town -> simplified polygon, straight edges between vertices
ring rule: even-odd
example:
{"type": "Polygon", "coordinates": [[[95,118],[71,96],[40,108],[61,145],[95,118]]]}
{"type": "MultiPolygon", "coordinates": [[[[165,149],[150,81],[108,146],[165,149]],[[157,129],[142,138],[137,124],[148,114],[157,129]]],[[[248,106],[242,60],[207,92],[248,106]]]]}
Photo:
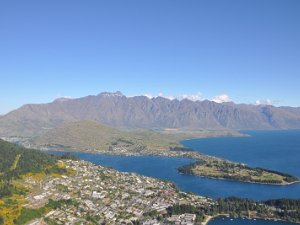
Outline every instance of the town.
{"type": "Polygon", "coordinates": [[[39,180],[29,176],[24,181],[26,188],[32,190],[27,198],[28,203],[24,206],[30,208],[39,208],[44,206],[49,200],[59,201],[64,199],[64,203],[60,207],[49,212],[43,217],[33,221],[29,225],[42,224],[46,221],[48,225],[53,221],[57,224],[88,224],[92,221],[98,224],[140,224],[149,225],[172,224],[179,224],[191,225],[196,223],[196,214],[167,215],[167,209],[171,206],[178,204],[188,204],[194,206],[200,206],[207,207],[216,204],[211,199],[179,191],[172,183],[159,180],[131,173],[124,173],[111,169],[100,166],[97,166],[85,161],[63,160],[58,163],[62,165],[69,171],[68,175],[54,176],[47,176],[46,178],[39,180]]]}

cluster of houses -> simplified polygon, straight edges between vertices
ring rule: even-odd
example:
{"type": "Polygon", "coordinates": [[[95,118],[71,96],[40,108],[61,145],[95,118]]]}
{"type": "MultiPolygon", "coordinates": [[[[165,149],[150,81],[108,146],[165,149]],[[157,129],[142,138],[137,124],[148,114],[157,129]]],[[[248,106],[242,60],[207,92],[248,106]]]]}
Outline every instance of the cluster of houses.
{"type": "MultiPolygon", "coordinates": [[[[149,225],[164,224],[156,219],[145,215],[149,212],[155,211],[160,215],[166,214],[167,208],[175,204],[188,203],[194,205],[202,205],[213,204],[213,201],[207,198],[180,192],[170,183],[152,178],[142,176],[132,173],[124,173],[116,171],[112,169],[94,165],[88,162],[82,161],[65,160],[60,163],[63,163],[68,171],[73,171],[70,174],[56,177],[50,175],[40,181],[30,177],[25,179],[26,186],[33,190],[28,197],[28,203],[26,207],[38,208],[44,205],[51,199],[58,201],[72,199],[71,204],[64,204],[60,207],[47,213],[44,217],[48,220],[52,220],[59,224],[84,224],[88,223],[87,218],[93,218],[93,220],[97,220],[99,224],[103,223],[108,224],[132,224],[132,221],[138,221],[142,224],[149,225]]],[[[194,224],[196,215],[185,214],[183,215],[173,216],[165,221],[170,224],[194,224]]]]}

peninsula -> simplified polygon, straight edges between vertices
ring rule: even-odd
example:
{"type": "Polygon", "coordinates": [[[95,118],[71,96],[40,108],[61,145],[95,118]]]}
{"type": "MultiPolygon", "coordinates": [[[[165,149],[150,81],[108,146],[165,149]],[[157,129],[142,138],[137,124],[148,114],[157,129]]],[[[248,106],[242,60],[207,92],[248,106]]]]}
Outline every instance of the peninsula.
{"type": "Polygon", "coordinates": [[[201,160],[194,163],[180,167],[178,171],[184,174],[214,178],[221,179],[236,180],[244,182],[248,182],[265,184],[280,185],[290,185],[300,181],[297,177],[287,174],[269,170],[261,168],[252,168],[244,164],[240,164],[227,161],[213,160],[201,160]]]}

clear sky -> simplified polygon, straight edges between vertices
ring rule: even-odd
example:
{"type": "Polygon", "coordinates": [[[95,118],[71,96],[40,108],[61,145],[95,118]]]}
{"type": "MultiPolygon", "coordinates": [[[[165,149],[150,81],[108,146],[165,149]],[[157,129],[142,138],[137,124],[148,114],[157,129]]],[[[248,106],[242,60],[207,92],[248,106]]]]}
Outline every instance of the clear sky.
{"type": "Polygon", "coordinates": [[[79,97],[106,91],[121,91],[128,96],[146,94],[155,96],[161,93],[166,96],[198,95],[201,91],[201,98],[211,99],[218,95],[225,94],[232,100],[239,103],[254,103],[258,100],[269,100],[278,105],[300,106],[300,0],[294,0],[165,0],[53,0],[49,1],[31,0],[22,1],[10,0],[1,0],[0,5],[0,115],[27,103],[44,103],[63,96],[79,97]]]}

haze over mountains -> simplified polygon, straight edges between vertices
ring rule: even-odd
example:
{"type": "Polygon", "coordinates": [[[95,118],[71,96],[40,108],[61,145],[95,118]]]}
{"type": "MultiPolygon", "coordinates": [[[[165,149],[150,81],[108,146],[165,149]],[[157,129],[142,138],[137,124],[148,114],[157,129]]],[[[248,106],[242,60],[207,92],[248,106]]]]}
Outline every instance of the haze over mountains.
{"type": "Polygon", "coordinates": [[[207,129],[218,130],[227,129],[240,130],[263,129],[295,129],[300,128],[300,108],[286,107],[276,107],[268,105],[252,105],[228,103],[216,103],[208,100],[202,101],[193,101],[186,99],[180,100],[170,100],[162,97],[150,98],[144,96],[126,97],[121,92],[111,93],[104,92],[96,96],[90,96],[74,99],[61,98],[47,104],[29,104],[0,117],[0,136],[37,136],[66,122],[91,121],[118,128],[127,128],[164,129],[168,128],[181,129],[207,129]]]}

